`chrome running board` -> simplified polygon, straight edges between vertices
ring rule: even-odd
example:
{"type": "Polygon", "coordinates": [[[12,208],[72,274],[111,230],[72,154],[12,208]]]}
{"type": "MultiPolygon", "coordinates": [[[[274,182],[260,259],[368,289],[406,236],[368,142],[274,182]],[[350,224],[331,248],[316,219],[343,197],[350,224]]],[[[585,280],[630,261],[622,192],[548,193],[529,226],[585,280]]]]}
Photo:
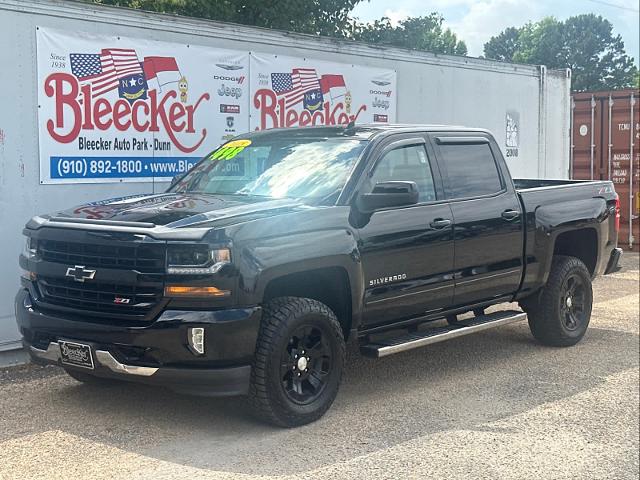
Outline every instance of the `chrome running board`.
{"type": "Polygon", "coordinates": [[[438,327],[418,332],[408,333],[407,335],[373,342],[361,346],[360,350],[363,355],[378,358],[440,342],[492,328],[520,321],[526,319],[526,314],[520,311],[501,311],[479,316],[444,327],[438,327]]]}

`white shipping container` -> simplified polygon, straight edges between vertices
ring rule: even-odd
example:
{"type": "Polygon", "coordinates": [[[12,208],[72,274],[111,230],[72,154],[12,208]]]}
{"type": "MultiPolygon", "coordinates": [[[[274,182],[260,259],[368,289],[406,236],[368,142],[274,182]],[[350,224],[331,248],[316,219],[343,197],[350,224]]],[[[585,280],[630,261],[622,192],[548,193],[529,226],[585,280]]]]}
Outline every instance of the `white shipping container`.
{"type": "Polygon", "coordinates": [[[17,259],[22,247],[22,230],[27,220],[34,215],[106,198],[163,190],[168,184],[142,182],[45,184],[41,181],[38,121],[38,103],[36,27],[74,33],[89,32],[96,35],[119,36],[204,48],[243,51],[262,56],[279,55],[395,71],[397,85],[395,117],[399,123],[450,124],[491,129],[502,148],[512,173],[515,177],[569,178],[570,70],[550,71],[543,66],[515,65],[473,58],[439,55],[244,26],[93,5],[79,2],[44,0],[0,0],[0,91],[2,95],[0,116],[0,351],[19,347],[19,337],[14,318],[13,297],[19,286],[19,269],[17,259]]]}

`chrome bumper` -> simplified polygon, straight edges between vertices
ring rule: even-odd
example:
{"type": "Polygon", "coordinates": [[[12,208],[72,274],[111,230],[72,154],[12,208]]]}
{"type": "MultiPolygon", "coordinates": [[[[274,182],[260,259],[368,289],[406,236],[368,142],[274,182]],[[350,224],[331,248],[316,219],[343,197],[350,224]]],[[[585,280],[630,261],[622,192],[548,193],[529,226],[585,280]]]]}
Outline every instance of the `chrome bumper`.
{"type": "MultiPolygon", "coordinates": [[[[97,364],[105,367],[116,373],[130,375],[148,377],[153,376],[159,369],[155,367],[136,366],[123,364],[116,360],[108,351],[100,350],[95,350],[95,359],[97,364]]],[[[61,355],[58,343],[51,342],[46,350],[40,349],[33,346],[29,347],[31,353],[34,357],[57,364],[61,361],[61,355]]]]}

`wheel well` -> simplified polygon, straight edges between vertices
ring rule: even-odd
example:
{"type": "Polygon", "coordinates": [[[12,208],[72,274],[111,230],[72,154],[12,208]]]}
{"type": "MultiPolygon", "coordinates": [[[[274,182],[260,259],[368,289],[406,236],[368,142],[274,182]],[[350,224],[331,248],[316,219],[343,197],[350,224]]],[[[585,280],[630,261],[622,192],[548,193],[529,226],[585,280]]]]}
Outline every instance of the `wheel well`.
{"type": "Polygon", "coordinates": [[[269,282],[266,288],[264,296],[264,302],[279,297],[288,296],[303,297],[317,300],[328,306],[335,314],[343,329],[344,338],[348,339],[352,323],[351,289],[347,272],[341,267],[332,267],[291,274],[277,278],[269,282]]]}
{"type": "Polygon", "coordinates": [[[595,229],[591,228],[585,228],[560,234],[556,240],[554,248],[554,255],[563,255],[572,256],[580,259],[586,266],[592,276],[595,272],[597,260],[598,244],[597,235],[595,229]]]}

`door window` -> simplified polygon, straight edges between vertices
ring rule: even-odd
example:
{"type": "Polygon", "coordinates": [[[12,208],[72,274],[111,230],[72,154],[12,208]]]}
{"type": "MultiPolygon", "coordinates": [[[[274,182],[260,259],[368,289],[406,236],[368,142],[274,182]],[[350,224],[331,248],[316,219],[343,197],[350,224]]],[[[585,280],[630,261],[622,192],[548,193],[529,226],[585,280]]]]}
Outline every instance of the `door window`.
{"type": "Polygon", "coordinates": [[[448,199],[474,197],[494,194],[503,190],[503,185],[492,153],[489,144],[452,144],[439,146],[440,156],[443,166],[447,173],[446,191],[448,199]]]}
{"type": "Polygon", "coordinates": [[[436,196],[433,177],[429,160],[425,149],[423,145],[414,145],[401,147],[388,151],[378,162],[371,178],[371,189],[379,182],[390,181],[412,181],[416,183],[419,191],[419,202],[422,203],[436,200],[436,196]]]}

